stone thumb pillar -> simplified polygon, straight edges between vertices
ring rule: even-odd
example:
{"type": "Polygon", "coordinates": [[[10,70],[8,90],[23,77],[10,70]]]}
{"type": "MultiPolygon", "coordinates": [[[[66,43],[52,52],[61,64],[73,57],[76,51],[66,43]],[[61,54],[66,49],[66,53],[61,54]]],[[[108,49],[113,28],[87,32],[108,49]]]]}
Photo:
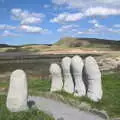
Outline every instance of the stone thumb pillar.
{"type": "Polygon", "coordinates": [[[69,57],[64,57],[62,60],[62,67],[63,71],[64,83],[64,87],[63,88],[65,92],[72,93],[74,92],[74,85],[72,77],[70,70],[71,64],[71,58],[69,57]]]}
{"type": "Polygon", "coordinates": [[[28,109],[27,104],[27,99],[28,95],[27,90],[27,80],[25,72],[22,70],[18,70],[20,69],[16,70],[13,72],[12,73],[10,77],[10,83],[8,92],[6,104],[9,111],[10,110],[12,112],[26,111],[28,109]]]}
{"type": "Polygon", "coordinates": [[[72,63],[71,64],[74,78],[75,84],[75,91],[74,95],[77,96],[85,96],[86,92],[86,90],[84,82],[82,77],[83,73],[83,69],[84,65],[82,58],[76,55],[76,57],[75,55],[72,59],[72,63]]]}
{"type": "Polygon", "coordinates": [[[88,98],[89,98],[94,101],[97,102],[102,98],[102,92],[103,94],[102,90],[101,75],[101,73],[99,69],[98,65],[96,61],[93,57],[90,56],[86,58],[85,61],[85,72],[87,79],[87,94],[88,98]]]}
{"type": "Polygon", "coordinates": [[[62,76],[61,71],[61,69],[59,65],[55,63],[53,65],[52,63],[49,70],[52,78],[51,85],[51,91],[50,89],[51,92],[56,91],[61,91],[63,86],[62,76]]]}

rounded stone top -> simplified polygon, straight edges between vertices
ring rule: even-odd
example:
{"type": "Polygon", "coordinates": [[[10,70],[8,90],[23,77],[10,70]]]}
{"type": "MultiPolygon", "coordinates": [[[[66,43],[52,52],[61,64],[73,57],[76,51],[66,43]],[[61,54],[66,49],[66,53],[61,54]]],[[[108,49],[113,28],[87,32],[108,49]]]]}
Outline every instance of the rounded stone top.
{"type": "Polygon", "coordinates": [[[51,64],[50,67],[49,71],[52,75],[53,74],[61,73],[61,69],[59,65],[55,63],[51,64]]]}
{"type": "Polygon", "coordinates": [[[93,75],[97,74],[101,74],[100,71],[99,67],[95,59],[93,58],[95,57],[90,56],[86,58],[85,61],[85,66],[87,73],[91,74],[95,74],[93,75]]]}
{"type": "Polygon", "coordinates": [[[93,63],[97,63],[94,57],[90,56],[88,56],[87,58],[86,56],[85,62],[86,60],[89,64],[89,61],[91,63],[95,62],[93,63]]]}
{"type": "Polygon", "coordinates": [[[23,79],[21,78],[26,78],[26,74],[22,69],[18,69],[14,71],[13,71],[11,75],[11,78],[16,78],[21,79],[19,78],[23,79]]]}
{"type": "Polygon", "coordinates": [[[12,74],[25,74],[25,73],[22,69],[18,69],[14,71],[13,70],[12,74]]]}
{"type": "Polygon", "coordinates": [[[72,65],[73,72],[81,72],[81,70],[82,70],[84,65],[83,61],[81,57],[77,55],[76,54],[73,58],[72,56],[72,61],[71,65],[72,65]]]}
{"type": "Polygon", "coordinates": [[[77,55],[76,55],[72,57],[72,62],[77,63],[75,64],[79,63],[83,63],[83,61],[81,57],[77,55]]]}
{"type": "Polygon", "coordinates": [[[64,57],[62,60],[61,64],[62,64],[63,69],[68,69],[70,67],[71,63],[71,58],[69,57],[64,57]]]}

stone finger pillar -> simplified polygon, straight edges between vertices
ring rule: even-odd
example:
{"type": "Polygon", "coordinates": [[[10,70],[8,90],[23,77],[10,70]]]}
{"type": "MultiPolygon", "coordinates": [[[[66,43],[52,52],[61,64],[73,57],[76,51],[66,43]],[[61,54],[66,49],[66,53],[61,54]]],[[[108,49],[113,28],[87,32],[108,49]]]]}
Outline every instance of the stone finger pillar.
{"type": "Polygon", "coordinates": [[[8,92],[6,104],[8,109],[12,112],[15,112],[24,111],[28,109],[27,104],[28,91],[27,90],[27,80],[25,72],[22,70],[16,70],[13,72],[12,73],[10,77],[10,83],[8,92]]]}
{"type": "Polygon", "coordinates": [[[75,55],[72,59],[71,67],[72,65],[72,70],[74,78],[75,84],[75,90],[74,95],[77,96],[85,96],[86,92],[86,90],[84,82],[82,76],[84,64],[82,58],[76,55],[76,57],[75,55]]]}
{"type": "Polygon", "coordinates": [[[72,77],[70,70],[71,64],[71,58],[69,57],[64,57],[62,60],[62,67],[63,71],[64,83],[64,87],[63,88],[65,92],[72,93],[74,92],[74,85],[72,77]]]}
{"type": "Polygon", "coordinates": [[[85,72],[87,79],[87,94],[88,98],[89,98],[93,101],[97,102],[98,101],[102,98],[102,93],[104,92],[102,92],[101,73],[99,69],[98,65],[96,61],[93,57],[90,56],[86,58],[85,61],[85,72]]]}
{"type": "Polygon", "coordinates": [[[53,65],[52,63],[49,70],[52,78],[51,85],[51,91],[50,89],[51,92],[56,91],[61,91],[63,86],[63,82],[62,78],[61,69],[59,65],[55,63],[53,65]]]}

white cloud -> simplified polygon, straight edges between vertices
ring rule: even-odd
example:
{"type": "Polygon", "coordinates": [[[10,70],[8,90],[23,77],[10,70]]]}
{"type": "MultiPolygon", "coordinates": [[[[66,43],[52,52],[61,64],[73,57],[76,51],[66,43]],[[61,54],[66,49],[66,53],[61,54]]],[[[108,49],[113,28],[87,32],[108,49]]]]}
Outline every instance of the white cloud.
{"type": "Polygon", "coordinates": [[[95,24],[99,22],[95,19],[91,20],[89,20],[88,23],[95,24]]]}
{"type": "MultiPolygon", "coordinates": [[[[77,33],[78,35],[81,34],[99,34],[99,35],[108,33],[111,34],[115,34],[113,33],[118,34],[120,34],[120,29],[116,29],[107,27],[104,26],[105,27],[94,27],[90,28],[85,31],[79,31],[78,29],[77,33]]],[[[102,26],[104,25],[100,25],[102,26]]]]}
{"type": "Polygon", "coordinates": [[[115,7],[119,8],[120,6],[120,0],[52,0],[53,3],[57,5],[67,5],[65,6],[71,8],[84,9],[85,10],[86,9],[92,7],[90,6],[94,7],[99,6],[113,8],[117,8],[115,7]]]}
{"type": "Polygon", "coordinates": [[[104,28],[105,26],[100,24],[96,19],[94,19],[87,22],[90,23],[94,25],[94,27],[99,28],[104,28]]]}
{"type": "Polygon", "coordinates": [[[69,24],[71,25],[64,25],[62,26],[58,29],[56,30],[59,32],[68,32],[75,31],[77,27],[78,28],[80,26],[73,24],[69,24]]]}
{"type": "MultiPolygon", "coordinates": [[[[53,3],[59,5],[65,5],[70,8],[82,8],[86,6],[86,4],[84,4],[88,2],[84,2],[86,1],[84,0],[52,0],[53,3]]],[[[86,0],[87,1],[89,0],[86,0]]]]}
{"type": "Polygon", "coordinates": [[[5,30],[0,36],[3,37],[14,37],[19,36],[15,33],[11,32],[7,30],[5,30]]]}
{"type": "Polygon", "coordinates": [[[85,11],[85,16],[102,16],[115,15],[120,15],[120,9],[117,9],[113,8],[115,9],[111,8],[97,7],[91,8],[93,7],[89,8],[85,11]]]}
{"type": "Polygon", "coordinates": [[[83,34],[99,34],[100,30],[98,33],[98,29],[92,28],[90,28],[85,31],[78,31],[77,33],[78,35],[83,34]]]}
{"type": "Polygon", "coordinates": [[[66,5],[66,8],[71,8],[78,11],[77,13],[63,13],[59,14],[54,18],[50,21],[58,23],[65,22],[70,22],[77,21],[81,19],[87,17],[98,16],[102,17],[100,16],[107,16],[120,15],[120,0],[52,0],[53,3],[60,6],[64,5],[64,6],[63,10],[64,9],[66,5]]]}
{"type": "Polygon", "coordinates": [[[40,27],[27,25],[21,25],[19,29],[25,32],[30,33],[36,33],[43,34],[49,31],[46,29],[44,29],[40,27]]]}
{"type": "Polygon", "coordinates": [[[113,25],[113,27],[118,28],[120,28],[120,24],[117,24],[113,25]]]}
{"type": "MultiPolygon", "coordinates": [[[[85,11],[81,13],[82,12],[72,13],[62,13],[58,15],[52,19],[51,18],[51,22],[61,23],[70,22],[78,21],[83,18],[87,17],[96,16],[103,16],[116,15],[120,15],[120,9],[117,9],[113,8],[115,9],[111,8],[99,7],[94,7],[93,9],[92,7],[85,10],[85,11]]],[[[93,22],[95,22],[94,20],[93,22]]]]}
{"type": "Polygon", "coordinates": [[[42,21],[44,17],[44,15],[40,13],[28,12],[30,11],[19,9],[20,8],[15,8],[11,10],[12,18],[15,20],[17,20],[21,22],[21,24],[33,24],[42,22],[42,21]]]}
{"type": "Polygon", "coordinates": [[[113,5],[119,4],[120,0],[96,0],[96,2],[99,2],[105,4],[115,4],[113,5]]]}
{"type": "Polygon", "coordinates": [[[72,22],[80,20],[83,16],[83,14],[81,13],[63,13],[61,14],[60,14],[56,17],[52,19],[51,18],[51,22],[61,23],[68,22],[72,22]]]}
{"type": "Polygon", "coordinates": [[[108,31],[114,33],[120,34],[120,29],[109,28],[108,31]]]}
{"type": "Polygon", "coordinates": [[[44,7],[42,8],[49,8],[51,6],[47,4],[46,4],[42,6],[44,7]]]}
{"type": "Polygon", "coordinates": [[[5,24],[0,24],[0,30],[13,30],[17,28],[14,26],[9,25],[5,24]]]}

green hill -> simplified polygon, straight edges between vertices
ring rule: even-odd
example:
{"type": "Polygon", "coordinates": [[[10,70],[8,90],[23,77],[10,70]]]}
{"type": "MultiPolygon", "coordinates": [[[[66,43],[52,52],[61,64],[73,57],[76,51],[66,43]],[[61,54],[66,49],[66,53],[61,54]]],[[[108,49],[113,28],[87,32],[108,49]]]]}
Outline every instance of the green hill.
{"type": "Polygon", "coordinates": [[[94,47],[98,48],[96,47],[101,48],[107,48],[120,49],[120,41],[110,40],[103,39],[89,38],[76,38],[70,37],[66,37],[59,40],[59,41],[54,44],[55,45],[61,46],[72,47],[89,47],[89,48],[91,47],[96,48],[94,47]]]}

